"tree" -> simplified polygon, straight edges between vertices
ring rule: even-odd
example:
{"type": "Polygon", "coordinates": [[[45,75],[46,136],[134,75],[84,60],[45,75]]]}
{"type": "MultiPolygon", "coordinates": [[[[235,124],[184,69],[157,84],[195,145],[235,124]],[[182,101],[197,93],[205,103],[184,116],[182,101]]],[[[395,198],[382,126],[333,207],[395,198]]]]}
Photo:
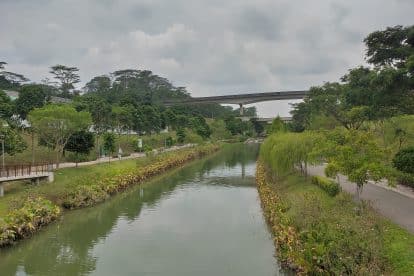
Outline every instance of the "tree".
{"type": "Polygon", "coordinates": [[[364,186],[370,179],[377,181],[383,178],[388,178],[391,182],[391,172],[383,160],[387,160],[384,150],[377,144],[376,140],[371,133],[356,130],[348,131],[338,130],[327,132],[325,141],[319,143],[322,155],[327,161],[327,165],[325,169],[325,174],[330,177],[335,177],[340,173],[346,176],[352,182],[356,183],[357,187],[355,195],[357,201],[360,201],[360,196],[364,186]]]}
{"type": "Polygon", "coordinates": [[[285,123],[283,122],[279,116],[278,116],[274,119],[273,120],[271,125],[268,129],[268,133],[270,134],[279,133],[281,132],[282,133],[287,131],[287,127],[285,123]]]}
{"type": "Polygon", "coordinates": [[[99,140],[102,134],[106,132],[110,128],[112,123],[111,120],[111,112],[112,110],[110,105],[103,99],[97,95],[91,95],[89,94],[84,96],[75,98],[75,104],[77,111],[88,111],[91,115],[93,123],[93,130],[96,134],[96,138],[97,144],[98,155],[100,155],[100,151],[99,140]]]}
{"type": "Polygon", "coordinates": [[[104,150],[108,153],[109,161],[110,162],[111,155],[115,152],[115,143],[116,139],[114,134],[112,133],[105,133],[103,137],[104,138],[104,142],[103,144],[104,150]]]}
{"type": "Polygon", "coordinates": [[[140,73],[141,71],[140,70],[130,69],[126,69],[122,70],[119,70],[112,73],[112,74],[114,78],[114,83],[125,89],[129,88],[131,82],[139,78],[140,73]]]}
{"type": "Polygon", "coordinates": [[[250,121],[253,126],[254,129],[257,135],[259,135],[263,134],[263,133],[265,129],[264,125],[262,125],[264,124],[260,122],[256,119],[258,118],[251,118],[250,121]]]}
{"type": "Polygon", "coordinates": [[[389,67],[378,68],[372,69],[363,67],[359,67],[349,71],[342,79],[345,83],[343,101],[345,106],[349,109],[356,106],[367,106],[367,114],[370,119],[377,119],[381,120],[403,113],[413,113],[414,105],[414,92],[413,92],[410,78],[405,69],[397,69],[389,67]]]}
{"type": "Polygon", "coordinates": [[[368,62],[377,66],[392,66],[401,68],[401,67],[405,66],[405,63],[410,56],[414,54],[414,26],[403,27],[399,25],[394,27],[388,27],[382,31],[376,31],[368,35],[364,40],[367,47],[367,60],[368,62]]]}
{"type": "MultiPolygon", "coordinates": [[[[226,126],[223,120],[219,119],[215,119],[210,125],[211,131],[211,139],[214,141],[231,138],[231,134],[226,128],[226,126]]],[[[178,131],[177,134],[178,136],[178,131]]]]}
{"type": "Polygon", "coordinates": [[[46,104],[48,100],[50,95],[49,96],[45,90],[44,85],[36,84],[28,84],[30,85],[25,85],[20,89],[19,96],[15,102],[15,112],[19,115],[21,119],[26,119],[26,118],[30,111],[36,108],[40,108],[46,104]]]}
{"type": "Polygon", "coordinates": [[[196,116],[192,118],[191,117],[190,124],[192,129],[199,135],[205,139],[211,136],[211,130],[205,119],[201,116],[196,116]]]}
{"type": "Polygon", "coordinates": [[[299,168],[303,175],[307,176],[307,170],[308,164],[316,163],[320,162],[320,155],[315,153],[318,144],[321,140],[321,135],[316,132],[304,131],[306,132],[298,133],[280,132],[269,136],[262,145],[259,153],[266,163],[270,165],[277,176],[282,177],[287,175],[299,168]]]}
{"type": "Polygon", "coordinates": [[[186,136],[184,129],[185,128],[180,128],[182,127],[178,128],[176,133],[177,137],[177,142],[182,144],[183,143],[184,143],[186,136]]]}
{"type": "Polygon", "coordinates": [[[81,154],[86,155],[90,153],[94,146],[94,134],[85,130],[81,130],[72,134],[64,148],[65,152],[66,151],[74,152],[76,156],[76,166],[77,168],[79,157],[81,154]]]}
{"type": "Polygon", "coordinates": [[[97,76],[93,78],[85,85],[85,89],[87,93],[101,93],[99,94],[107,93],[111,88],[111,80],[109,76],[105,75],[100,75],[102,76],[97,76]]]}
{"type": "Polygon", "coordinates": [[[62,94],[62,96],[68,97],[71,93],[75,87],[74,86],[75,84],[80,82],[80,78],[78,74],[79,69],[75,67],[70,67],[62,65],[56,65],[51,67],[50,73],[55,76],[53,77],[56,79],[60,82],[60,87],[62,94]]]}
{"type": "Polygon", "coordinates": [[[133,122],[134,118],[133,117],[135,110],[132,106],[115,106],[113,107],[112,108],[112,124],[118,135],[120,135],[125,131],[130,131],[133,127],[133,122]]]}
{"type": "Polygon", "coordinates": [[[0,118],[3,119],[8,119],[12,116],[13,112],[13,105],[11,100],[8,96],[4,91],[0,90],[0,118]]]}
{"type": "Polygon", "coordinates": [[[162,120],[161,118],[161,114],[157,108],[150,105],[142,105],[137,108],[135,118],[135,129],[139,132],[144,132],[148,134],[151,134],[151,132],[159,132],[161,129],[162,120]]]}
{"type": "Polygon", "coordinates": [[[400,171],[406,173],[410,174],[414,174],[414,147],[410,147],[402,149],[394,156],[393,160],[393,166],[400,171]]]}
{"type": "Polygon", "coordinates": [[[31,124],[35,131],[46,144],[48,146],[54,150],[56,154],[56,167],[59,168],[60,157],[71,136],[78,131],[85,130],[91,126],[92,122],[90,114],[84,111],[78,112],[71,105],[47,105],[41,108],[37,108],[31,111],[28,116],[30,124],[31,124]]]}
{"type": "Polygon", "coordinates": [[[414,138],[414,115],[404,115],[402,116],[394,117],[387,120],[383,126],[384,130],[383,129],[384,137],[386,142],[386,146],[397,144],[397,149],[399,150],[409,141],[414,138]]]}
{"type": "Polygon", "coordinates": [[[167,110],[163,112],[163,116],[166,126],[168,126],[174,129],[177,127],[177,117],[175,113],[170,109],[167,109],[167,110]]]}
{"type": "MultiPolygon", "coordinates": [[[[8,127],[5,121],[0,120],[0,135],[4,140],[4,147],[5,153],[10,154],[8,155],[13,155],[17,153],[23,152],[27,147],[26,143],[16,130],[12,129],[13,128],[8,127]]],[[[0,155],[2,154],[0,148],[0,155]]]]}
{"type": "Polygon", "coordinates": [[[0,88],[3,89],[15,89],[19,87],[22,83],[29,81],[26,77],[20,74],[15,73],[7,71],[4,70],[7,63],[2,61],[1,63],[0,61],[0,88]]]}

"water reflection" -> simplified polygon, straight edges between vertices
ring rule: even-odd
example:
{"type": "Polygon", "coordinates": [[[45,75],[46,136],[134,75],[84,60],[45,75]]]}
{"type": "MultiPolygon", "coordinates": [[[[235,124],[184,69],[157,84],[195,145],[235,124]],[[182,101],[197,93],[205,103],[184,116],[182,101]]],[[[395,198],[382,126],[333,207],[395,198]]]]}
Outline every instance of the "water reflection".
{"type": "Polygon", "coordinates": [[[249,270],[242,265],[257,265],[256,275],[273,275],[278,272],[273,256],[273,246],[262,218],[254,184],[254,175],[257,146],[247,146],[233,145],[211,158],[197,162],[163,176],[118,196],[96,207],[70,212],[30,240],[24,241],[15,247],[0,252],[0,275],[84,275],[92,273],[110,275],[114,273],[121,275],[137,274],[152,275],[165,275],[162,270],[168,268],[168,275],[201,274],[215,271],[222,274],[224,268],[228,269],[228,274],[249,270]],[[217,248],[227,255],[216,260],[217,248]],[[256,256],[261,256],[255,264],[250,261],[256,256]],[[245,252],[239,251],[241,245],[245,246],[245,252]],[[203,217],[210,218],[211,223],[205,221],[203,217]],[[211,264],[205,257],[215,261],[211,264]],[[200,264],[198,257],[205,259],[200,264]],[[239,268],[233,267],[236,262],[239,268]]]}

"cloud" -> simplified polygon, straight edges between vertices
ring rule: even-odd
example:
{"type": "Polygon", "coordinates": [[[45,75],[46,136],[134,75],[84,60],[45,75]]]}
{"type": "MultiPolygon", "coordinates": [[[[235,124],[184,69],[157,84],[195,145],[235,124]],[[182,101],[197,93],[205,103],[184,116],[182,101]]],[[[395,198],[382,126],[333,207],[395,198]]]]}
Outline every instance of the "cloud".
{"type": "MultiPolygon", "coordinates": [[[[0,59],[9,62],[9,70],[25,74],[32,80],[38,81],[48,76],[49,66],[59,63],[79,67],[83,83],[96,76],[124,68],[148,69],[171,80],[174,84],[187,87],[193,96],[199,96],[296,89],[306,89],[313,85],[318,85],[326,81],[336,81],[350,68],[364,63],[364,47],[362,40],[369,32],[399,24],[405,25],[412,24],[413,1],[403,0],[375,0],[357,1],[322,0],[312,1],[263,0],[250,1],[246,0],[211,1],[191,0],[121,0],[65,0],[59,1],[1,0],[0,10],[5,11],[0,18],[0,59]]],[[[288,103],[273,102],[258,105],[260,114],[264,116],[273,116],[276,112],[287,116],[289,108],[288,103]]]]}

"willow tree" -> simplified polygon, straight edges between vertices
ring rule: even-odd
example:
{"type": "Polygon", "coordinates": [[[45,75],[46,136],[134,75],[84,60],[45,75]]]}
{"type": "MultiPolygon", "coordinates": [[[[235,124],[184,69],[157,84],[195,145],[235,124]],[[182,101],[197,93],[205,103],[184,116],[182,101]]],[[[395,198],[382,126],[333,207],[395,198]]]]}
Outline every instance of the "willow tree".
{"type": "Polygon", "coordinates": [[[302,133],[280,133],[269,136],[265,141],[261,148],[261,156],[266,163],[270,166],[275,174],[281,176],[289,173],[297,169],[299,169],[303,175],[307,176],[307,170],[308,164],[318,162],[318,155],[314,154],[315,148],[320,140],[322,139],[322,135],[316,132],[304,132],[302,133]]]}
{"type": "Polygon", "coordinates": [[[28,117],[30,123],[40,139],[46,143],[46,145],[54,150],[56,155],[56,167],[59,168],[60,158],[64,149],[70,138],[73,134],[79,131],[88,129],[92,125],[92,120],[90,114],[84,111],[78,112],[71,105],[47,105],[41,108],[37,108],[30,112],[28,117]]]}

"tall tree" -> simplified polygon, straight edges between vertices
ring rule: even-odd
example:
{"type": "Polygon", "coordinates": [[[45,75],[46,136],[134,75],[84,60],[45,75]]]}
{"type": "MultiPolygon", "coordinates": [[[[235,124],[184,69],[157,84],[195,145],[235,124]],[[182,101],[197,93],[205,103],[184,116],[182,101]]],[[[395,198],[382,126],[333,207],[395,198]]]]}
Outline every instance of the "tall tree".
{"type": "Polygon", "coordinates": [[[70,96],[71,93],[75,87],[74,86],[75,84],[80,82],[80,78],[78,74],[79,69],[76,67],[70,67],[63,65],[56,65],[51,67],[51,71],[49,72],[55,77],[53,78],[57,79],[60,84],[60,88],[62,93],[62,96],[66,96],[66,97],[70,96]]]}
{"type": "Polygon", "coordinates": [[[7,71],[5,71],[5,65],[7,65],[7,63],[3,61],[1,62],[0,63],[0,88],[3,89],[14,89],[18,88],[21,84],[26,82],[30,80],[23,75],[7,71]]]}
{"type": "Polygon", "coordinates": [[[12,116],[13,112],[13,105],[11,100],[8,96],[4,91],[0,90],[0,118],[6,120],[10,118],[12,116]]]}
{"type": "Polygon", "coordinates": [[[30,85],[25,85],[20,89],[19,96],[15,102],[15,112],[19,115],[21,119],[26,119],[26,118],[30,111],[36,108],[39,108],[45,105],[49,99],[48,93],[44,86],[40,84],[28,84],[30,85]]]}
{"type": "Polygon", "coordinates": [[[79,158],[82,155],[86,155],[90,153],[94,146],[94,134],[85,130],[81,130],[71,135],[67,143],[64,148],[65,151],[69,151],[75,153],[76,157],[76,168],[78,164],[79,158]]]}
{"type": "Polygon", "coordinates": [[[107,93],[111,88],[111,80],[109,76],[105,75],[100,75],[102,76],[97,76],[93,78],[85,85],[85,89],[87,93],[98,93],[102,94],[103,93],[107,93]]]}
{"type": "Polygon", "coordinates": [[[405,66],[405,63],[410,56],[414,54],[414,25],[406,27],[401,26],[389,27],[382,31],[376,31],[368,35],[364,40],[367,47],[367,51],[366,53],[368,62],[377,66],[392,66],[400,68],[405,66]]]}
{"type": "MultiPolygon", "coordinates": [[[[24,140],[16,130],[11,128],[7,126],[6,122],[0,119],[0,135],[4,141],[4,149],[6,154],[13,155],[19,153],[23,151],[27,148],[27,146],[24,140]]],[[[0,149],[0,157],[2,153],[0,149]]]]}
{"type": "Polygon", "coordinates": [[[53,148],[56,154],[56,166],[59,167],[60,157],[70,137],[78,131],[85,130],[92,125],[92,120],[90,114],[84,111],[78,112],[72,106],[66,105],[54,105],[47,105],[41,108],[36,108],[30,112],[28,117],[32,126],[41,139],[51,148],[53,148]]]}
{"type": "Polygon", "coordinates": [[[322,149],[324,158],[328,163],[325,170],[326,175],[330,177],[335,177],[340,173],[348,177],[349,180],[357,184],[355,196],[358,202],[364,186],[370,179],[377,181],[383,178],[389,178],[391,181],[392,173],[385,163],[386,158],[385,151],[377,144],[376,140],[371,133],[353,130],[346,132],[338,130],[327,133],[325,142],[319,144],[322,149]]]}

